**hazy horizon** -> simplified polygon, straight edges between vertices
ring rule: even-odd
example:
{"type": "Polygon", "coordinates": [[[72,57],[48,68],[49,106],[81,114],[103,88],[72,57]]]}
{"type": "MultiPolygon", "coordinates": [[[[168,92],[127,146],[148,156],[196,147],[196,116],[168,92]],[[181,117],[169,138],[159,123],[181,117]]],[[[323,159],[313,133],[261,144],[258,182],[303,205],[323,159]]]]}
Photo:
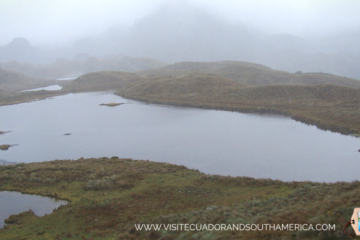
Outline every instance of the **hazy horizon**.
{"type": "MultiPolygon", "coordinates": [[[[42,0],[32,1],[17,0],[0,2],[0,21],[4,23],[0,27],[2,34],[0,38],[0,62],[4,63],[14,61],[34,64],[49,64],[60,58],[73,59],[80,53],[97,58],[102,58],[106,56],[152,58],[167,63],[186,61],[217,61],[230,60],[251,62],[265,65],[274,69],[292,72],[298,71],[325,72],[360,79],[360,16],[357,12],[360,6],[360,1],[354,0],[344,3],[337,0],[328,1],[320,0],[291,1],[277,0],[269,2],[264,0],[246,1],[214,1],[196,0],[192,1],[166,0],[145,1],[141,0],[120,2],[115,0],[86,2],[82,0],[68,1],[46,1],[42,0]],[[23,41],[9,43],[16,37],[26,38],[29,42],[23,41]]],[[[106,66],[102,70],[110,70],[106,66]]]]}
{"type": "Polygon", "coordinates": [[[342,1],[337,0],[327,1],[322,0],[314,1],[307,0],[297,1],[290,1],[278,0],[269,2],[265,0],[245,1],[236,1],[232,0],[222,1],[214,1],[196,0],[192,1],[156,0],[150,2],[145,0],[127,1],[117,1],[113,0],[103,1],[87,1],[83,0],[63,1],[51,1],[39,0],[35,1],[15,0],[0,1],[0,22],[7,23],[0,26],[1,35],[0,40],[0,45],[7,45],[13,38],[22,37],[27,39],[35,46],[47,45],[54,46],[69,44],[85,37],[95,37],[104,34],[113,28],[123,27],[128,28],[134,27],[141,20],[165,8],[173,12],[185,12],[190,9],[200,10],[215,18],[230,24],[241,24],[253,29],[269,34],[288,34],[303,38],[307,38],[338,34],[360,30],[360,16],[357,11],[360,7],[360,2],[356,0],[342,1]]]}

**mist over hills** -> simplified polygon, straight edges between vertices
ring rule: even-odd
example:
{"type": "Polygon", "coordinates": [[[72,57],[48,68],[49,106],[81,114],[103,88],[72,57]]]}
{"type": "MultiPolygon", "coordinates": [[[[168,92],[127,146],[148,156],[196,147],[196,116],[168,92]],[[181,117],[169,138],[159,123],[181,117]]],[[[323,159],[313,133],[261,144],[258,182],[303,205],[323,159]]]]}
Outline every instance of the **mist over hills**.
{"type": "Polygon", "coordinates": [[[147,58],[135,58],[127,57],[109,56],[102,58],[91,57],[86,54],[77,54],[73,60],[64,58],[58,59],[50,64],[34,65],[27,63],[20,63],[14,61],[0,64],[0,67],[7,70],[21,73],[31,77],[53,78],[57,78],[82,75],[90,72],[105,71],[120,71],[133,72],[159,68],[165,66],[166,64],[158,60],[147,58]]]}
{"type": "Polygon", "coordinates": [[[44,79],[30,78],[27,76],[23,74],[11,71],[0,69],[0,95],[6,93],[12,93],[23,90],[28,89],[46,86],[56,83],[52,80],[44,79]]]}
{"type": "MultiPolygon", "coordinates": [[[[68,46],[58,49],[43,49],[31,47],[29,43],[24,39],[20,41],[16,40],[9,44],[0,48],[0,60],[3,68],[8,69],[3,63],[14,61],[33,64],[54,62],[58,58],[65,58],[72,59],[79,54],[87,54],[91,57],[100,58],[110,55],[115,55],[120,58],[127,56],[138,58],[146,57],[169,63],[185,61],[218,61],[229,60],[244,61],[262,64],[274,69],[283,70],[291,72],[301,71],[306,72],[325,72],[360,79],[360,29],[352,32],[345,32],[327,36],[307,38],[307,39],[288,34],[265,34],[251,27],[241,24],[229,23],[196,8],[184,8],[176,9],[169,7],[163,7],[156,12],[138,21],[131,27],[113,27],[99,36],[85,37],[68,46]]],[[[117,70],[116,67],[93,68],[93,71],[104,70],[117,70]]]]}

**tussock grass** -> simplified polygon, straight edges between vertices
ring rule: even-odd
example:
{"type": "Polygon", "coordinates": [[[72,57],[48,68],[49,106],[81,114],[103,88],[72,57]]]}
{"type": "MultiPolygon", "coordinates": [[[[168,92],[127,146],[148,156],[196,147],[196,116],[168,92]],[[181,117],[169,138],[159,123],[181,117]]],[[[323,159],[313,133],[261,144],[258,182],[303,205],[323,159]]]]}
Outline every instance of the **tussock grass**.
{"type": "Polygon", "coordinates": [[[72,203],[61,207],[49,215],[42,217],[35,217],[31,211],[9,217],[7,223],[16,223],[0,230],[2,239],[69,239],[160,239],[232,239],[308,239],[343,238],[342,225],[349,220],[354,206],[359,202],[360,182],[344,183],[283,182],[278,180],[208,175],[180,166],[164,163],[158,163],[140,160],[120,159],[115,157],[110,158],[69,160],[0,166],[0,189],[18,191],[55,197],[67,200],[72,203]],[[336,223],[336,232],[325,233],[316,231],[311,233],[295,232],[215,232],[149,231],[135,231],[134,223],[213,223],[237,224],[242,223],[336,223]]]}

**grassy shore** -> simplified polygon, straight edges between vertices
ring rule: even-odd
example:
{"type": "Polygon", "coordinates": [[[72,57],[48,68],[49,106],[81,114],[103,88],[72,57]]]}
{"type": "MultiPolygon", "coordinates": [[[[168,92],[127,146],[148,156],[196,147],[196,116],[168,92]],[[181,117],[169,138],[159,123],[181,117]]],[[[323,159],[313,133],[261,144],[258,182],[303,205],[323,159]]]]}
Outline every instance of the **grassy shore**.
{"type": "Polygon", "coordinates": [[[70,201],[71,204],[61,207],[49,215],[42,217],[34,216],[32,212],[11,216],[7,221],[15,224],[0,230],[1,239],[164,239],[312,239],[343,239],[342,227],[349,220],[353,210],[359,203],[360,182],[344,183],[284,182],[276,180],[208,175],[176,165],[138,160],[113,158],[107,158],[70,160],[0,166],[0,190],[17,191],[55,197],[70,201]],[[273,224],[302,223],[314,224],[323,223],[336,225],[336,231],[325,232],[311,231],[280,232],[272,231],[243,232],[239,231],[200,231],[196,232],[176,231],[137,231],[133,226],[137,223],[185,223],[210,224],[269,223],[273,224]]]}
{"type": "Polygon", "coordinates": [[[284,115],[307,124],[312,124],[322,129],[329,130],[346,134],[360,134],[360,113],[359,109],[360,95],[360,89],[347,87],[336,85],[322,85],[308,86],[286,85],[251,86],[222,77],[215,74],[191,73],[191,74],[175,78],[171,77],[165,78],[155,78],[139,81],[128,87],[120,89],[117,94],[123,97],[153,103],[203,108],[244,112],[265,113],[272,113],[284,115]]]}

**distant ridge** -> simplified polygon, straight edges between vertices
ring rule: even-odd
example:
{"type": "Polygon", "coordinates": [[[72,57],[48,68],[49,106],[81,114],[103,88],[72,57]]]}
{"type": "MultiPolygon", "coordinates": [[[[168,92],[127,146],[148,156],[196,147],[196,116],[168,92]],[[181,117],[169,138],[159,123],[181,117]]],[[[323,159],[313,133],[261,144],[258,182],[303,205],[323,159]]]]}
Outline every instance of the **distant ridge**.
{"type": "Polygon", "coordinates": [[[30,78],[23,74],[11,71],[0,69],[0,87],[3,91],[10,92],[15,92],[27,89],[41,87],[53,84],[55,83],[51,80],[43,79],[34,79],[30,78]]]}
{"type": "Polygon", "coordinates": [[[97,58],[88,56],[85,54],[75,56],[75,60],[63,59],[59,59],[47,65],[39,65],[35,66],[30,64],[15,62],[0,63],[0,67],[7,70],[19,72],[31,77],[43,77],[60,78],[69,75],[76,74],[74,75],[84,74],[92,72],[105,71],[114,71],[131,72],[142,71],[160,68],[166,66],[167,64],[158,60],[149,58],[137,58],[127,57],[109,56],[102,58],[97,58]]]}
{"type": "Polygon", "coordinates": [[[39,49],[31,46],[28,40],[24,38],[14,38],[11,42],[4,46],[0,46],[0,61],[5,62],[17,61],[22,62],[30,62],[37,63],[43,59],[44,57],[44,53],[39,49]]]}

